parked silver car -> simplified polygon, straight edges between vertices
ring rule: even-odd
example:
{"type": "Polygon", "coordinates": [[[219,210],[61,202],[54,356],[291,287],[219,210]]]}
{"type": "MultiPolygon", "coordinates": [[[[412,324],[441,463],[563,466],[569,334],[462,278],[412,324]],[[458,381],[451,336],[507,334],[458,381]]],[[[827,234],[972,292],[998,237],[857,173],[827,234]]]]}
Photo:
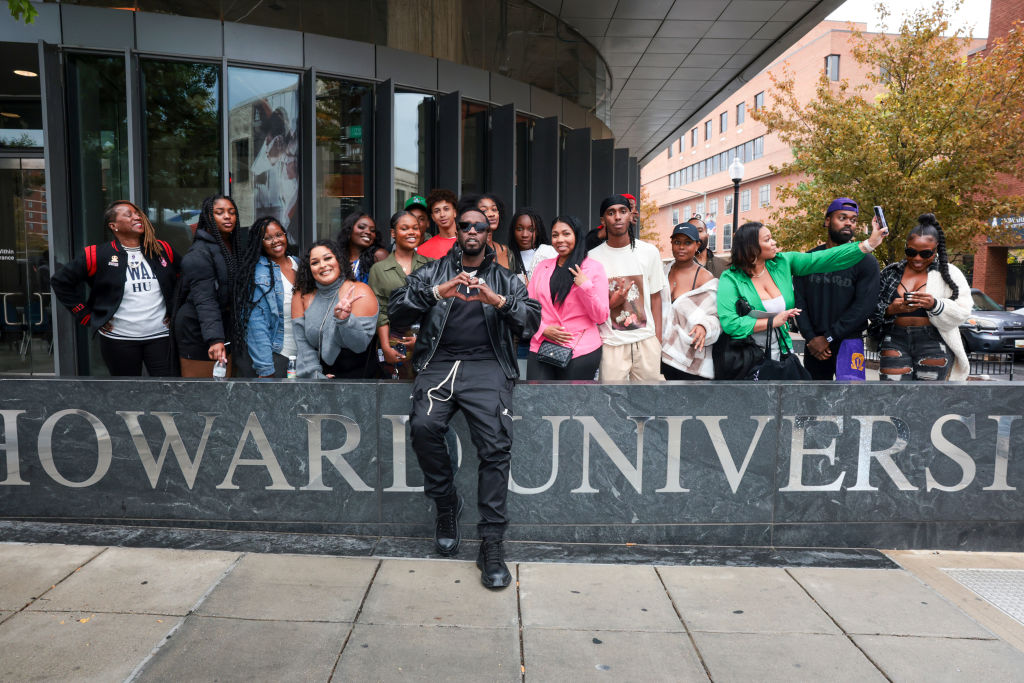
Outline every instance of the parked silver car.
{"type": "Polygon", "coordinates": [[[960,327],[965,346],[968,352],[998,352],[1002,353],[1015,352],[1024,355],[1024,315],[1006,310],[979,289],[972,289],[973,307],[971,315],[960,327]]]}

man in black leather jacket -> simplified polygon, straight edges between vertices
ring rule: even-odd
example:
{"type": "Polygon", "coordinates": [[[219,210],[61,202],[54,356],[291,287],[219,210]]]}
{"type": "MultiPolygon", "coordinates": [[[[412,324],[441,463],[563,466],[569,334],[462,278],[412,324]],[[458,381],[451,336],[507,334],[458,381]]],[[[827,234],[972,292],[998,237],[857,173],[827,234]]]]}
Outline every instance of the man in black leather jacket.
{"type": "Polygon", "coordinates": [[[486,246],[487,220],[482,213],[472,208],[458,216],[457,243],[445,257],[425,265],[408,276],[407,284],[392,293],[387,314],[393,326],[400,329],[421,323],[414,356],[415,377],[410,423],[413,447],[425,478],[425,492],[436,504],[435,547],[447,557],[456,554],[460,541],[458,518],[464,503],[454,488],[454,469],[443,438],[456,409],[461,409],[467,421],[478,456],[478,509],[481,519],[477,527],[482,541],[477,562],[484,586],[504,589],[512,580],[504,561],[502,539],[507,522],[506,505],[512,437],[512,392],[518,373],[515,338],[530,338],[540,323],[540,303],[528,297],[525,286],[514,274],[496,263],[494,250],[486,246]]]}

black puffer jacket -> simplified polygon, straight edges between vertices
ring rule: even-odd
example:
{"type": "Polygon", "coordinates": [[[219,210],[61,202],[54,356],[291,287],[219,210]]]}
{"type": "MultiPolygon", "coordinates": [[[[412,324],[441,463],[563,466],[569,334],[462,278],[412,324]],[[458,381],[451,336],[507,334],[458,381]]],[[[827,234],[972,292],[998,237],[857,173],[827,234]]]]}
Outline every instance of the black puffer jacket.
{"type": "MultiPolygon", "coordinates": [[[[116,239],[110,242],[85,247],[75,260],[58,268],[50,281],[54,294],[59,301],[70,310],[78,323],[94,333],[110,321],[121,305],[127,274],[128,259],[124,249],[116,239]],[[89,295],[85,297],[83,284],[89,284],[89,295]]],[[[143,255],[153,275],[159,283],[168,315],[173,311],[173,297],[181,262],[179,256],[167,242],[158,240],[165,254],[152,259],[143,255]]]]}
{"type": "MultiPolygon", "coordinates": [[[[432,288],[450,280],[462,271],[462,251],[456,243],[445,257],[422,266],[408,276],[406,285],[392,292],[388,308],[388,315],[392,329],[405,329],[418,322],[421,326],[414,355],[414,369],[418,372],[426,367],[436,352],[451,306],[451,299],[436,300],[432,288]]],[[[494,292],[506,297],[506,304],[501,310],[485,304],[483,309],[486,326],[495,355],[508,379],[518,378],[517,349],[516,338],[528,339],[534,334],[540,322],[541,310],[539,302],[528,297],[526,288],[515,274],[494,262],[495,252],[488,246],[484,261],[476,272],[494,292]]]]}
{"type": "Polygon", "coordinates": [[[196,231],[194,242],[182,260],[181,287],[178,297],[178,306],[175,318],[175,331],[180,339],[186,327],[199,334],[188,334],[190,338],[201,337],[208,346],[220,342],[230,341],[232,323],[231,314],[233,290],[226,261],[219,245],[213,236],[201,229],[196,231]]]}

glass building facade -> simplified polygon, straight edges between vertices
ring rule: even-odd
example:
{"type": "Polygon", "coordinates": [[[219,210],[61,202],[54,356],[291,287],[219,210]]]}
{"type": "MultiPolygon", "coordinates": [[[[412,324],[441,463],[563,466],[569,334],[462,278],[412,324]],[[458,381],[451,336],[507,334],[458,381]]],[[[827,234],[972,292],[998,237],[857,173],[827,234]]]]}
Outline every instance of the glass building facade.
{"type": "MultiPolygon", "coordinates": [[[[611,133],[598,115],[607,96],[607,68],[594,48],[567,26],[529,2],[512,0],[433,0],[429,13],[415,3],[386,0],[363,2],[304,0],[287,5],[221,2],[132,0],[41,3],[37,23],[27,27],[4,15],[0,21],[0,55],[34,73],[0,95],[0,240],[0,286],[5,305],[0,334],[18,353],[0,352],[0,374],[103,374],[95,345],[49,297],[48,273],[89,245],[110,239],[101,219],[105,207],[115,199],[130,199],[146,211],[161,237],[183,253],[189,248],[203,198],[222,191],[236,199],[243,227],[263,215],[273,215],[284,225],[297,252],[316,239],[336,236],[345,215],[361,207],[381,225],[411,196],[445,186],[457,192],[496,191],[510,209],[532,204],[549,218],[573,204],[566,168],[590,166],[565,151],[566,121],[585,122],[587,139],[611,142],[611,133]]],[[[635,190],[636,160],[616,149],[617,188],[635,190]]],[[[0,80],[19,79],[4,72],[0,80]]]]}

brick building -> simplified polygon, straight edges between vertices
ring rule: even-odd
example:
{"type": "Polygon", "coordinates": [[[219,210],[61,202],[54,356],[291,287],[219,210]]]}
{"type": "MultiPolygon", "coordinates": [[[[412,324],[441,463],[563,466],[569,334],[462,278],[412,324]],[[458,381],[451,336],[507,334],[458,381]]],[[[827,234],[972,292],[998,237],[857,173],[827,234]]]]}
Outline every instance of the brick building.
{"type": "MultiPolygon", "coordinates": [[[[801,180],[798,176],[772,173],[771,166],[783,166],[792,158],[790,148],[774,134],[768,134],[764,125],[751,119],[748,113],[770,103],[773,74],[782,77],[784,69],[793,75],[796,95],[800,101],[810,101],[815,95],[819,77],[824,70],[832,80],[847,79],[852,86],[867,83],[867,69],[852,57],[851,27],[866,32],[866,24],[826,20],[818,25],[734,94],[706,113],[697,126],[689,130],[641,169],[641,182],[659,207],[657,226],[661,234],[668,235],[675,224],[699,213],[710,223],[715,223],[710,246],[718,253],[726,255],[731,248],[734,190],[728,167],[734,155],[744,162],[744,176],[740,185],[738,225],[751,220],[766,221],[777,206],[777,191],[783,186],[801,180]]],[[[664,258],[670,258],[669,239],[661,241],[664,258]]],[[[984,45],[985,40],[978,40],[969,47],[974,50],[984,45]]]]}
{"type": "MultiPolygon", "coordinates": [[[[985,237],[979,238],[975,255],[972,286],[983,290],[996,301],[1017,308],[1024,307],[1024,264],[1008,265],[1009,250],[1024,247],[1024,216],[1004,216],[993,219],[1012,226],[1020,237],[1017,242],[992,243],[985,237]]],[[[1024,0],[992,0],[991,4],[988,39],[990,43],[1008,34],[1014,23],[1024,19],[1024,0]]],[[[1014,195],[1024,195],[1024,181],[1007,177],[1001,180],[1008,183],[1010,193],[1014,195]]]]}

